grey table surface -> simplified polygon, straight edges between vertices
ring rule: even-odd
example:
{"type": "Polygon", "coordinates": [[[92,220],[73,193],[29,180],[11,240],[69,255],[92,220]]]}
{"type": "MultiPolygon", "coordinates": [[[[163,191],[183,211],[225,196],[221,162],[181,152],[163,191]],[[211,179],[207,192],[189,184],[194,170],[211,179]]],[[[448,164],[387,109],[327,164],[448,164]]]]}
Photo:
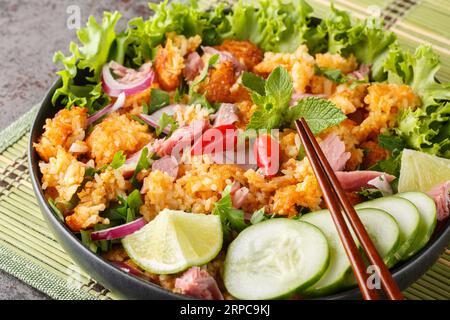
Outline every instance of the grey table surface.
{"type": "MultiPolygon", "coordinates": [[[[67,22],[73,9],[79,10],[82,23],[86,21],[89,15],[100,17],[103,11],[109,11],[118,10],[124,14],[122,20],[139,15],[148,17],[147,1],[125,0],[27,0],[0,0],[0,68],[2,76],[0,78],[0,131],[13,122],[42,99],[51,83],[56,79],[55,71],[62,66],[55,66],[52,61],[53,53],[59,49],[66,53],[70,41],[76,39],[76,30],[69,28],[67,22]]],[[[49,299],[47,296],[0,270],[0,299],[49,299]]]]}

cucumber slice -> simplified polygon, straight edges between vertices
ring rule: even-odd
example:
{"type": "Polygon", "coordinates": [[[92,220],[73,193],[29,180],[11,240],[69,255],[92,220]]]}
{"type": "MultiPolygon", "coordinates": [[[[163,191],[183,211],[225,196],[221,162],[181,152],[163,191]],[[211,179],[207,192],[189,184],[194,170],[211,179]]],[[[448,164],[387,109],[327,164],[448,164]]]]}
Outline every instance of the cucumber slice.
{"type": "Polygon", "coordinates": [[[238,299],[272,299],[286,297],[318,281],[327,268],[329,260],[329,250],[326,238],[318,228],[308,223],[282,218],[277,218],[256,224],[244,230],[229,246],[224,266],[224,284],[229,293],[238,299]]]}
{"type": "Polygon", "coordinates": [[[385,262],[391,260],[394,255],[397,251],[400,243],[401,233],[399,226],[395,219],[385,211],[377,209],[368,208],[356,210],[378,252],[385,262]]]}
{"type": "Polygon", "coordinates": [[[398,250],[392,256],[387,258],[386,263],[388,267],[392,267],[396,263],[406,257],[409,250],[414,242],[419,230],[420,217],[418,209],[409,201],[402,198],[392,196],[390,197],[384,197],[359,204],[354,207],[358,209],[367,208],[373,208],[383,210],[390,214],[396,221],[400,229],[400,242],[398,250]]]}
{"type": "Polygon", "coordinates": [[[434,231],[436,225],[437,219],[436,206],[434,200],[430,197],[424,193],[420,192],[406,192],[395,195],[408,200],[414,204],[417,208],[419,212],[420,216],[419,231],[416,239],[411,246],[410,250],[406,254],[405,259],[409,258],[415,254],[427,244],[430,238],[434,231]]]}
{"type": "Polygon", "coordinates": [[[351,273],[351,267],[350,262],[347,257],[330,213],[328,210],[320,210],[322,211],[313,212],[302,216],[301,221],[304,221],[314,225],[322,231],[327,239],[330,251],[330,262],[327,269],[318,282],[317,282],[302,292],[302,295],[307,296],[321,296],[333,293],[337,291],[343,287],[349,273],[351,273]]]}
{"type": "MultiPolygon", "coordinates": [[[[331,216],[328,210],[323,210],[304,215],[301,219],[318,227],[325,235],[328,241],[330,249],[330,263],[326,271],[320,280],[301,293],[305,296],[321,296],[334,293],[353,284],[351,266],[331,216]]],[[[383,211],[376,209],[360,209],[357,212],[374,244],[383,258],[387,257],[393,254],[398,246],[399,236],[400,232],[397,223],[390,215],[383,211]]],[[[354,237],[357,243],[356,236],[354,237]]]]}

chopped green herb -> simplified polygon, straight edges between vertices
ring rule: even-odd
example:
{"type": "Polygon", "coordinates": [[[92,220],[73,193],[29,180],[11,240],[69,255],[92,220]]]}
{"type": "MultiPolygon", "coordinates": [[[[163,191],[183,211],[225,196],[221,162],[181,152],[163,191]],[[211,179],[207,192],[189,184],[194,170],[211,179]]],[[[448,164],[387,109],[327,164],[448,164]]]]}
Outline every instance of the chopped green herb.
{"type": "Polygon", "coordinates": [[[219,216],[222,222],[224,237],[227,238],[232,230],[240,232],[248,226],[244,219],[244,212],[241,210],[233,208],[232,201],[230,192],[231,190],[231,185],[228,185],[222,193],[221,199],[215,203],[212,213],[219,216]]]}
{"type": "Polygon", "coordinates": [[[380,198],[384,196],[382,191],[378,189],[374,188],[363,188],[358,194],[363,197],[366,201],[375,199],[380,198]]]}
{"type": "Polygon", "coordinates": [[[81,241],[83,245],[90,249],[92,252],[97,253],[98,249],[97,243],[91,240],[91,235],[92,231],[88,230],[81,230],[80,233],[81,237],[81,241]]]}
{"type": "Polygon", "coordinates": [[[266,209],[262,208],[253,213],[250,220],[251,224],[253,225],[263,221],[267,219],[265,216],[265,210],[266,209]]]}
{"type": "Polygon", "coordinates": [[[111,163],[109,165],[111,168],[116,169],[120,168],[125,162],[126,161],[126,157],[123,151],[119,151],[117,152],[116,152],[111,163]]]}
{"type": "Polygon", "coordinates": [[[131,114],[131,118],[139,123],[143,125],[148,125],[147,123],[137,116],[133,114],[132,116],[131,114]]]}
{"type": "Polygon", "coordinates": [[[137,178],[138,173],[145,169],[148,169],[150,165],[149,156],[149,152],[147,147],[144,147],[142,151],[138,161],[132,177],[130,181],[134,187],[139,188],[139,181],[138,183],[136,176],[137,178]]]}
{"type": "Polygon", "coordinates": [[[339,69],[330,69],[320,68],[319,66],[315,65],[315,74],[326,77],[328,79],[340,84],[347,82],[348,80],[342,73],[339,69]]]}
{"type": "Polygon", "coordinates": [[[178,123],[175,121],[173,117],[168,115],[165,113],[163,113],[158,123],[159,128],[156,128],[155,132],[157,136],[159,136],[165,128],[170,127],[170,130],[169,135],[175,131],[178,127],[178,123]]]}
{"type": "Polygon", "coordinates": [[[152,89],[151,90],[150,103],[149,105],[148,114],[151,114],[160,109],[170,104],[170,98],[169,93],[163,90],[154,88],[152,89]]]}
{"type": "Polygon", "coordinates": [[[190,88],[191,94],[194,88],[205,80],[208,74],[209,68],[215,65],[219,60],[219,55],[217,54],[213,54],[209,59],[207,64],[203,69],[200,74],[191,84],[191,90],[190,88]]]}
{"type": "Polygon", "coordinates": [[[49,204],[52,209],[57,217],[63,221],[64,221],[64,216],[61,211],[57,208],[55,201],[51,198],[49,198],[48,201],[49,204]]]}

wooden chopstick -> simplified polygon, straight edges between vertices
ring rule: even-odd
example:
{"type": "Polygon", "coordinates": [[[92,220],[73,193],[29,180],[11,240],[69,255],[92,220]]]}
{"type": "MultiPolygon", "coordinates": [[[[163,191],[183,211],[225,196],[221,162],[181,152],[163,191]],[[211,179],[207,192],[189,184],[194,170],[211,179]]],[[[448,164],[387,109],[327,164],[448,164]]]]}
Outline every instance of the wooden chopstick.
{"type": "Polygon", "coordinates": [[[393,300],[402,300],[403,296],[401,292],[388,269],[379,255],[365,228],[353,207],[348,200],[338,180],[309,127],[303,118],[295,122],[304,148],[323,193],[326,204],[330,211],[339,235],[351,264],[364,299],[371,300],[380,298],[375,288],[368,288],[368,274],[364,263],[346,223],[341,211],[342,208],[351,226],[359,240],[371,264],[375,266],[384,289],[388,297],[393,300]]]}

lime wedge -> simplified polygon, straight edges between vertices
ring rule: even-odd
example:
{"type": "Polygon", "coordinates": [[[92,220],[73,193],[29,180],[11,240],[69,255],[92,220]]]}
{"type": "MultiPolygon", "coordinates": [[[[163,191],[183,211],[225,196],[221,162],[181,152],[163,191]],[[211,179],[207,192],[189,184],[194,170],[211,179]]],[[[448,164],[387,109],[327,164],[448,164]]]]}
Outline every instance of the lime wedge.
{"type": "Polygon", "coordinates": [[[426,192],[432,189],[436,185],[444,182],[450,180],[450,160],[413,150],[405,149],[402,154],[400,175],[398,189],[399,192],[417,191],[426,192]]]}
{"type": "Polygon", "coordinates": [[[220,216],[188,213],[181,211],[176,211],[165,209],[159,213],[157,217],[140,230],[126,237],[122,241],[123,245],[129,256],[134,262],[145,270],[157,274],[173,274],[184,270],[192,266],[205,264],[213,259],[221,250],[223,237],[220,216]]]}

